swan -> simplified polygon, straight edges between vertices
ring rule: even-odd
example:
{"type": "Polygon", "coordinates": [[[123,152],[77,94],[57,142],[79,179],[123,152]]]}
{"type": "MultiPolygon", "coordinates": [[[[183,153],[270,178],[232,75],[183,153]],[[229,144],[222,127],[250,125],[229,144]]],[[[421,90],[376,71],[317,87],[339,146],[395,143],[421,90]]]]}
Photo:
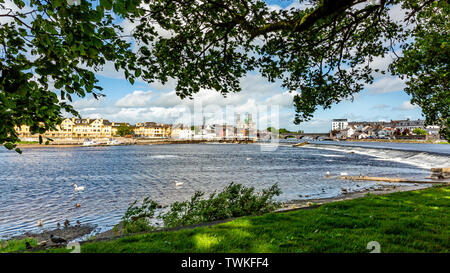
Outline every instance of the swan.
{"type": "Polygon", "coordinates": [[[246,160],[251,160],[251,158],[249,157],[247,157],[246,160]]]}
{"type": "Polygon", "coordinates": [[[330,172],[328,170],[326,173],[326,177],[329,177],[330,176],[330,172]]]}
{"type": "Polygon", "coordinates": [[[347,176],[349,174],[345,172],[341,172],[340,175],[343,176],[347,176]]]}
{"type": "Polygon", "coordinates": [[[179,182],[175,180],[175,186],[181,186],[185,183],[183,182],[179,182]]]}
{"type": "Polygon", "coordinates": [[[77,184],[73,184],[75,192],[76,191],[81,191],[85,190],[85,186],[77,186],[77,184]]]}

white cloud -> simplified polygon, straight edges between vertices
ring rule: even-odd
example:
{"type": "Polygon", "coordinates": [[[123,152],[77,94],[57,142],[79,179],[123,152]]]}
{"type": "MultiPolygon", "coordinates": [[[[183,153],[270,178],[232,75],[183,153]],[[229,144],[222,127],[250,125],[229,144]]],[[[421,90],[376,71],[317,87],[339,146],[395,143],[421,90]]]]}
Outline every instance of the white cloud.
{"type": "Polygon", "coordinates": [[[271,97],[265,100],[265,103],[269,105],[278,105],[284,107],[290,106],[291,108],[293,105],[293,100],[294,96],[300,94],[297,92],[291,92],[287,91],[285,92],[280,94],[276,94],[271,97]]]}
{"type": "Polygon", "coordinates": [[[421,108],[419,106],[411,104],[411,102],[409,101],[404,101],[400,106],[396,108],[397,110],[408,111],[417,109],[421,108]]]}
{"type": "Polygon", "coordinates": [[[271,11],[278,11],[282,10],[281,6],[275,4],[273,5],[269,5],[267,6],[270,12],[271,11]]]}
{"type": "Polygon", "coordinates": [[[163,84],[159,81],[151,82],[153,83],[148,83],[150,88],[153,89],[164,91],[173,90],[175,89],[177,82],[178,81],[173,78],[168,78],[168,81],[164,84],[163,84]]]}
{"type": "Polygon", "coordinates": [[[119,107],[129,108],[136,107],[147,106],[152,98],[153,96],[151,91],[147,91],[147,92],[139,90],[137,90],[132,93],[128,94],[124,97],[118,100],[115,105],[119,107]]]}
{"type": "Polygon", "coordinates": [[[90,111],[86,109],[88,109],[92,110],[103,106],[107,98],[101,97],[98,100],[92,97],[90,98],[84,98],[73,102],[72,105],[75,109],[76,110],[80,111],[84,110],[85,111],[90,111]]]}
{"type": "Polygon", "coordinates": [[[379,79],[376,81],[371,85],[367,85],[366,88],[369,92],[370,93],[380,94],[381,93],[387,93],[392,92],[401,91],[404,89],[405,85],[404,81],[398,77],[396,77],[386,76],[386,77],[379,79]]]}
{"type": "Polygon", "coordinates": [[[289,10],[293,8],[299,10],[301,10],[315,6],[307,1],[303,1],[301,2],[298,0],[294,0],[290,5],[285,8],[285,10],[289,10]]]}

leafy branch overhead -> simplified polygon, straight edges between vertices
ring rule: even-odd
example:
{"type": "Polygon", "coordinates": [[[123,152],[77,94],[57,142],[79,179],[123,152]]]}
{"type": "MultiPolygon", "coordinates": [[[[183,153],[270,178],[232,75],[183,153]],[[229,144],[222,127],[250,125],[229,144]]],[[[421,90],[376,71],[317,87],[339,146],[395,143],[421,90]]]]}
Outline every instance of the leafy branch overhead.
{"type": "Polygon", "coordinates": [[[309,120],[318,107],[328,108],[343,100],[350,99],[366,85],[373,82],[375,72],[386,73],[373,67],[373,59],[403,49],[403,55],[392,62],[391,69],[392,74],[405,78],[408,87],[404,90],[412,96],[412,102],[422,107],[428,123],[441,125],[444,134],[449,138],[449,90],[448,85],[449,19],[449,2],[442,0],[381,0],[377,1],[341,0],[299,1],[301,6],[287,10],[271,10],[265,1],[253,0],[153,0],[123,0],[79,1],[79,5],[69,5],[74,1],[56,0],[38,1],[0,0],[0,143],[11,143],[6,147],[13,148],[18,139],[13,126],[30,125],[32,133],[42,133],[60,123],[64,112],[78,115],[69,103],[74,95],[82,97],[91,92],[96,98],[102,92],[94,73],[109,61],[133,84],[136,77],[149,82],[157,80],[165,82],[171,77],[177,80],[176,92],[182,98],[190,97],[203,88],[216,90],[224,95],[242,90],[238,82],[248,71],[258,71],[270,81],[280,80],[286,90],[299,91],[300,95],[295,96],[296,123],[309,120]],[[400,4],[407,12],[399,21],[394,21],[388,13],[400,4]],[[135,27],[133,33],[124,33],[120,25],[121,20],[129,20],[135,27]]]}
{"type": "Polygon", "coordinates": [[[85,0],[79,5],[70,5],[66,0],[42,1],[30,0],[27,6],[23,0],[8,1],[0,0],[0,136],[0,144],[9,143],[6,148],[15,148],[12,144],[18,141],[14,126],[29,125],[31,133],[43,133],[61,122],[63,111],[76,115],[77,113],[69,103],[74,95],[82,97],[91,92],[96,98],[103,89],[98,85],[94,72],[99,70],[107,61],[113,61],[117,68],[123,69],[127,78],[132,82],[134,74],[129,71],[136,71],[135,56],[132,52],[130,43],[120,36],[121,27],[114,23],[113,13],[118,16],[137,16],[143,11],[135,8],[141,1],[121,1],[112,6],[112,1],[100,1],[100,5],[94,6],[85,0]]]}
{"type": "MultiPolygon", "coordinates": [[[[374,67],[373,60],[402,48],[406,50],[415,44],[415,37],[421,37],[424,31],[417,31],[424,27],[427,39],[433,39],[435,48],[441,46],[440,59],[431,61],[430,66],[445,71],[440,73],[444,85],[437,86],[431,81],[426,82],[429,93],[424,100],[416,99],[415,94],[420,92],[416,80],[407,81],[407,92],[413,96],[413,102],[423,108],[429,124],[440,124],[445,135],[449,136],[448,126],[449,118],[448,57],[449,1],[389,0],[371,1],[345,0],[299,1],[304,7],[287,10],[272,10],[262,1],[228,0],[191,1],[175,0],[171,1],[149,1],[144,7],[148,16],[141,19],[137,24],[134,36],[139,45],[138,60],[143,69],[143,78],[149,80],[157,79],[165,82],[170,76],[178,81],[176,92],[182,98],[191,96],[202,88],[214,89],[223,94],[240,91],[239,80],[249,71],[258,71],[270,81],[281,80],[285,89],[301,93],[293,98],[296,111],[296,123],[309,120],[318,107],[329,108],[334,104],[351,98],[374,80],[374,72],[386,73],[374,67]],[[398,5],[408,12],[396,22],[389,14],[398,5]],[[427,104],[427,99],[436,100],[431,109],[427,104]],[[164,36],[158,29],[165,29],[164,36]]],[[[417,53],[429,60],[435,52],[428,47],[417,53]]],[[[413,80],[418,74],[414,70],[397,72],[413,80]]],[[[418,63],[412,59],[404,57],[393,63],[394,67],[401,63],[418,63]]]]}

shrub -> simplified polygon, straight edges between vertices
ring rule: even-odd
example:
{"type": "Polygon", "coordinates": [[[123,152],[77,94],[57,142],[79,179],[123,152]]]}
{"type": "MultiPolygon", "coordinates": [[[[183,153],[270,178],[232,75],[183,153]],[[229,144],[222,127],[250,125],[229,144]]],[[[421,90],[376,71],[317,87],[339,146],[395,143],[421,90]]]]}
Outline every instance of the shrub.
{"type": "MultiPolygon", "coordinates": [[[[265,189],[258,193],[254,192],[254,187],[246,187],[240,184],[231,183],[221,192],[217,193],[214,191],[207,199],[203,199],[204,193],[197,190],[190,200],[181,202],[174,202],[170,207],[169,211],[158,216],[164,222],[164,227],[169,228],[202,223],[213,221],[222,220],[234,217],[257,215],[273,211],[281,205],[272,199],[282,193],[277,184],[265,189]]],[[[153,230],[157,228],[151,225],[150,220],[154,215],[158,204],[146,197],[143,202],[141,207],[136,206],[136,201],[129,207],[123,219],[124,233],[132,233],[153,230]]]]}
{"type": "Polygon", "coordinates": [[[134,233],[146,231],[151,231],[156,228],[152,225],[151,226],[150,220],[154,217],[155,211],[158,206],[157,202],[152,200],[147,197],[142,201],[142,205],[140,206],[137,205],[137,201],[135,201],[130,205],[122,218],[122,225],[123,233],[134,233]]]}

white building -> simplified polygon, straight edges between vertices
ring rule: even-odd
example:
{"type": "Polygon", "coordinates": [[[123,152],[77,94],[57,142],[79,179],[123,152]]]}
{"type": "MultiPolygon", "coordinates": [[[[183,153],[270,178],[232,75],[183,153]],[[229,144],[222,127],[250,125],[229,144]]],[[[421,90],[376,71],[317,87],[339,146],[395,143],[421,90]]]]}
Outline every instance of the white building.
{"type": "Polygon", "coordinates": [[[333,119],[332,122],[332,127],[331,129],[332,131],[337,130],[343,130],[347,128],[348,124],[348,123],[347,119],[333,119]]]}
{"type": "Polygon", "coordinates": [[[182,125],[175,125],[172,129],[171,137],[172,139],[183,140],[189,140],[193,139],[194,131],[191,130],[190,127],[189,127],[182,125]]]}
{"type": "Polygon", "coordinates": [[[440,127],[438,126],[432,125],[430,125],[425,128],[427,132],[428,135],[436,137],[439,136],[440,127]]]}

